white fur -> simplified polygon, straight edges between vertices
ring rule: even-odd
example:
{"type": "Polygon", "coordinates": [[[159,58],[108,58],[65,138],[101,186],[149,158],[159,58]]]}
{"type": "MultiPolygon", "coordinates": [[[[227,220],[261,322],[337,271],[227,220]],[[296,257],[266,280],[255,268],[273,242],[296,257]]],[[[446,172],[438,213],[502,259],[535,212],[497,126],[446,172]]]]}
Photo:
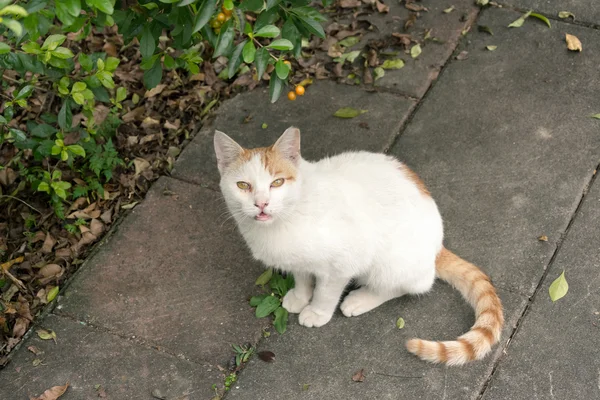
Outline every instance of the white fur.
{"type": "MultiPolygon", "coordinates": [[[[309,162],[299,157],[297,161],[298,171],[296,181],[286,181],[281,187],[270,188],[270,183],[279,177],[273,176],[263,167],[258,156],[235,169],[223,169],[220,186],[227,204],[254,257],[269,266],[293,273],[297,286],[284,297],[283,306],[290,312],[300,312],[299,321],[304,326],[321,326],[329,321],[347,284],[353,279],[363,286],[348,295],[341,308],[346,316],[360,315],[395,297],[407,294],[424,293],[430,289],[435,279],[435,260],[442,247],[443,231],[442,220],[436,205],[432,198],[420,192],[417,186],[402,171],[400,162],[389,156],[361,151],[345,153],[315,162],[309,162]],[[253,220],[258,211],[254,205],[257,199],[268,201],[269,205],[265,210],[273,216],[272,221],[264,222],[253,220]],[[235,183],[239,181],[249,182],[254,188],[251,192],[240,190],[235,183]]],[[[215,147],[219,146],[215,137],[215,147]]]]}

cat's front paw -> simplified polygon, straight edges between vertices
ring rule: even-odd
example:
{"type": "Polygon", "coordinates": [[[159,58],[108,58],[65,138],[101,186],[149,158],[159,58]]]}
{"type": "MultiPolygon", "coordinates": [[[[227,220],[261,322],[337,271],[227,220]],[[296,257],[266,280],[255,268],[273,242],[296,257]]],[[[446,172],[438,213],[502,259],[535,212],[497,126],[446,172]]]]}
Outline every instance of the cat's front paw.
{"type": "Polygon", "coordinates": [[[299,292],[295,289],[290,289],[284,297],[282,305],[289,313],[300,313],[309,303],[310,299],[308,296],[304,296],[299,292]]]}
{"type": "Polygon", "coordinates": [[[329,322],[332,316],[332,313],[325,313],[321,311],[316,309],[312,305],[308,305],[300,312],[299,319],[299,323],[304,326],[309,327],[319,327],[324,325],[329,322]]]}

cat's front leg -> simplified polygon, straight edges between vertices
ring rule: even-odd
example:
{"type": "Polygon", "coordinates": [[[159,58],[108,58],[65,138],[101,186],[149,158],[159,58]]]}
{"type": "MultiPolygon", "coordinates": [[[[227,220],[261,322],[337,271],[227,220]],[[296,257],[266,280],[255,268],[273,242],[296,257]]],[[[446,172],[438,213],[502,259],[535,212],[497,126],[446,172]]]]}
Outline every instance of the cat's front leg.
{"type": "Polygon", "coordinates": [[[289,290],[285,296],[284,296],[282,305],[289,313],[299,313],[308,305],[313,294],[313,279],[312,275],[308,273],[294,272],[293,275],[294,277],[295,287],[289,290]]]}
{"type": "Polygon", "coordinates": [[[313,295],[312,301],[300,312],[299,319],[300,324],[307,327],[319,327],[329,322],[339,302],[341,296],[346,285],[351,280],[339,277],[323,276],[317,276],[315,289],[313,295]]]}

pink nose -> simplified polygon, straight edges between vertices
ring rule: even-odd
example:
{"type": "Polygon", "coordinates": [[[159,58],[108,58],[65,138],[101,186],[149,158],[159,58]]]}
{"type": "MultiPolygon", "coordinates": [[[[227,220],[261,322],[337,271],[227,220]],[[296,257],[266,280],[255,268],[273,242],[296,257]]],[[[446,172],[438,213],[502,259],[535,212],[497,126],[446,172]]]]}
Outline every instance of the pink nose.
{"type": "Polygon", "coordinates": [[[258,208],[259,208],[261,212],[265,210],[263,209],[268,206],[268,204],[270,203],[262,201],[264,202],[256,202],[254,205],[258,208]]]}

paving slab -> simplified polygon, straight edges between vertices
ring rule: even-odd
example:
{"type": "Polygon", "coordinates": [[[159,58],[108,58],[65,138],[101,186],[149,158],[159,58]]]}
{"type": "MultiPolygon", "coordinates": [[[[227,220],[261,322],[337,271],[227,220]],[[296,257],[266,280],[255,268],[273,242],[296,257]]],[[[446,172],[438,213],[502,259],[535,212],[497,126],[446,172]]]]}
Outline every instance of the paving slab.
{"type": "Polygon", "coordinates": [[[219,177],[213,145],[213,135],[215,129],[223,131],[247,147],[270,146],[291,124],[299,127],[302,133],[302,153],[305,158],[316,159],[343,151],[360,149],[376,151],[382,151],[389,146],[416,103],[412,100],[394,94],[368,92],[346,85],[338,84],[328,81],[318,81],[307,88],[305,95],[292,102],[283,98],[274,104],[270,103],[267,91],[260,89],[240,95],[223,103],[219,109],[213,124],[202,130],[184,150],[175,164],[172,176],[190,182],[207,185],[218,186],[219,177]],[[344,107],[352,107],[369,112],[352,119],[343,119],[332,116],[336,111],[344,107]],[[262,124],[268,125],[264,130],[262,124]]]}
{"type": "Polygon", "coordinates": [[[595,0],[510,0],[504,0],[499,3],[517,7],[524,10],[533,10],[544,14],[551,17],[558,18],[558,13],[562,11],[567,11],[575,14],[575,20],[579,23],[588,23],[600,27],[600,3],[595,0]]]}
{"type": "MultiPolygon", "coordinates": [[[[420,360],[407,352],[404,346],[405,341],[413,337],[452,340],[469,329],[473,322],[473,312],[458,293],[445,284],[437,283],[430,294],[418,297],[407,297],[393,300],[359,317],[346,318],[338,311],[329,323],[319,328],[308,328],[298,325],[296,315],[292,316],[288,331],[282,335],[275,334],[261,342],[258,350],[269,350],[275,354],[275,362],[266,363],[255,357],[243,371],[228,399],[254,400],[273,399],[403,399],[466,399],[475,398],[491,371],[493,362],[502,346],[496,346],[493,353],[483,360],[461,368],[438,366],[420,360]],[[352,375],[364,368],[364,382],[352,382],[352,375]],[[405,319],[405,327],[401,330],[396,327],[396,319],[401,316],[405,319]]],[[[517,294],[499,291],[508,317],[503,336],[505,342],[527,299],[517,294]]]]}
{"type": "Polygon", "coordinates": [[[552,30],[543,24],[527,23],[520,29],[510,29],[506,26],[518,17],[520,13],[502,9],[491,8],[484,11],[477,23],[491,28],[495,35],[475,31],[467,35],[463,49],[469,53],[465,61],[452,60],[391,151],[415,170],[425,181],[439,205],[445,221],[447,246],[485,268],[496,285],[528,295],[533,293],[559,240],[576,208],[584,189],[600,159],[600,123],[589,116],[599,111],[597,88],[600,84],[597,68],[600,63],[600,31],[554,22],[552,30]],[[574,53],[567,50],[564,41],[565,28],[588,44],[586,52],[574,53]],[[493,53],[485,49],[486,45],[499,45],[493,53]],[[542,234],[548,237],[548,242],[537,241],[542,234]]]}
{"type": "Polygon", "coordinates": [[[157,390],[169,399],[189,400],[211,398],[210,386],[205,386],[204,382],[219,382],[219,372],[136,343],[55,315],[50,315],[43,322],[44,328],[54,330],[57,335],[57,341],[39,339],[36,335],[31,335],[9,365],[0,372],[0,398],[7,400],[26,400],[39,395],[51,387],[70,383],[68,390],[60,399],[65,400],[99,399],[98,384],[104,390],[107,399],[132,400],[153,400],[152,391],[157,390]],[[24,349],[32,345],[44,354],[37,355],[24,349]],[[34,366],[35,359],[43,361],[40,365],[34,366]]]}
{"type": "Polygon", "coordinates": [[[600,245],[598,239],[598,227],[600,223],[600,183],[596,180],[585,200],[546,278],[527,315],[512,341],[494,376],[484,398],[488,400],[571,399],[600,399],[600,245]],[[564,270],[569,286],[569,291],[565,297],[553,303],[549,297],[548,290],[551,283],[560,275],[564,270]]]}
{"type": "MultiPolygon", "coordinates": [[[[196,362],[209,366],[226,363],[232,354],[231,345],[258,341],[263,327],[269,321],[256,319],[246,299],[257,292],[254,281],[263,270],[249,255],[233,224],[226,222],[225,206],[219,193],[169,178],[160,178],[152,187],[142,204],[136,207],[88,263],[67,290],[59,304],[57,312],[108,330],[121,336],[134,337],[196,362]]],[[[215,382],[205,382],[208,386],[215,382]]]]}
{"type": "MultiPolygon", "coordinates": [[[[371,33],[366,34],[361,43],[367,43],[372,40],[384,40],[394,33],[411,34],[415,40],[422,42],[422,54],[413,60],[410,54],[402,52],[390,59],[399,58],[404,59],[405,65],[401,70],[386,70],[384,77],[376,81],[376,86],[386,88],[404,93],[420,99],[428,89],[454,51],[458,42],[462,36],[461,32],[472,23],[479,9],[473,0],[425,0],[414,4],[425,7],[429,10],[417,12],[419,16],[408,30],[404,29],[405,24],[411,15],[416,13],[406,8],[404,2],[392,1],[386,2],[390,9],[388,13],[374,13],[366,17],[358,17],[372,23],[377,28],[371,33]],[[430,40],[422,41],[427,30],[431,30],[430,34],[436,41],[430,40]],[[442,12],[454,6],[454,11],[447,13],[442,12]]],[[[387,51],[398,52],[398,47],[390,47],[387,51]]]]}

